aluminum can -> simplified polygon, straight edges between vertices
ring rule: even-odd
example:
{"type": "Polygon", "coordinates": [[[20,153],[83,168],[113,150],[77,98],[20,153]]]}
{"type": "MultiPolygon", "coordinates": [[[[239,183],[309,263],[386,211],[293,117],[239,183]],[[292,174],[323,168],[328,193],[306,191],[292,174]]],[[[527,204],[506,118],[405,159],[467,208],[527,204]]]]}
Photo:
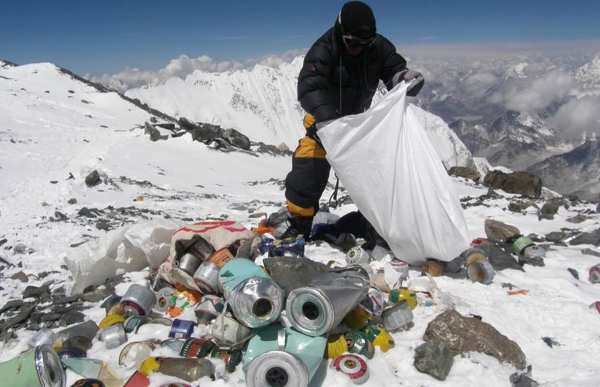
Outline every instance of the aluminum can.
{"type": "Polygon", "coordinates": [[[389,331],[395,331],[407,327],[413,320],[414,316],[412,311],[407,302],[403,302],[399,302],[388,306],[383,310],[382,316],[384,327],[389,331]]]}
{"type": "Polygon", "coordinates": [[[223,299],[215,295],[204,295],[195,310],[195,314],[198,320],[198,323],[202,324],[207,325],[213,320],[221,313],[223,312],[224,307],[224,303],[223,299]]]}
{"type": "Polygon", "coordinates": [[[589,270],[589,281],[592,283],[600,283],[600,264],[599,264],[592,266],[589,270]]]}
{"type": "Polygon", "coordinates": [[[467,276],[471,281],[486,284],[491,284],[495,275],[495,271],[492,265],[488,262],[475,262],[467,266],[467,276]]]}
{"type": "Polygon", "coordinates": [[[100,340],[103,341],[108,349],[116,348],[127,341],[127,336],[123,324],[116,324],[100,331],[100,340]]]}
{"type": "Polygon", "coordinates": [[[199,267],[197,271],[194,273],[193,278],[196,284],[203,294],[218,294],[218,285],[220,268],[212,263],[205,260],[199,267]]]}
{"type": "Polygon", "coordinates": [[[192,338],[185,340],[179,352],[180,356],[191,358],[203,358],[209,355],[216,345],[211,337],[206,337],[201,338],[192,338]]]}
{"type": "Polygon", "coordinates": [[[99,329],[98,325],[92,320],[88,320],[88,321],[69,327],[57,333],[57,338],[53,346],[55,350],[62,348],[63,343],[69,339],[76,336],[83,336],[87,338],[91,341],[95,338],[97,333],[99,329]]]}
{"type": "Polygon", "coordinates": [[[370,284],[368,274],[352,270],[340,270],[322,274],[315,278],[306,286],[300,287],[291,291],[286,301],[286,314],[292,326],[304,334],[312,336],[318,336],[330,331],[340,323],[347,313],[356,307],[367,294],[370,284]]]}
{"type": "Polygon", "coordinates": [[[212,327],[212,335],[217,343],[222,346],[238,347],[243,344],[249,339],[252,332],[250,329],[236,320],[224,314],[219,314],[215,320],[212,327]]]}
{"type": "Polygon", "coordinates": [[[44,344],[29,350],[6,362],[0,363],[0,373],[3,387],[66,387],[66,375],[59,358],[57,354],[49,345],[44,344]]]}
{"type": "Polygon", "coordinates": [[[171,329],[168,336],[171,338],[190,338],[193,333],[196,324],[194,321],[186,320],[176,319],[172,322],[171,329]]]}
{"type": "Polygon", "coordinates": [[[369,378],[369,371],[365,360],[358,356],[354,354],[345,354],[340,356],[332,362],[332,367],[348,376],[353,383],[357,385],[364,384],[369,378]]]}
{"type": "Polygon", "coordinates": [[[121,305],[125,313],[131,315],[136,315],[145,316],[149,314],[156,303],[156,297],[152,291],[148,288],[137,284],[132,284],[121,299],[121,305]]]}
{"type": "Polygon", "coordinates": [[[202,260],[196,256],[190,253],[186,253],[177,260],[175,262],[175,266],[182,270],[186,273],[192,276],[198,268],[202,262],[202,260]]]}
{"type": "Polygon", "coordinates": [[[42,328],[36,332],[28,341],[29,347],[34,348],[44,344],[48,345],[52,345],[56,340],[56,334],[51,330],[47,328],[42,328]]]}
{"type": "Polygon", "coordinates": [[[250,328],[259,328],[270,324],[276,320],[280,315],[283,308],[284,293],[280,286],[268,277],[252,277],[246,279],[237,285],[229,294],[227,301],[234,315],[238,321],[250,328]]]}
{"type": "Polygon", "coordinates": [[[171,302],[175,289],[171,287],[163,287],[156,292],[156,302],[153,308],[153,310],[159,313],[164,313],[168,308],[171,302]]]}
{"type": "Polygon", "coordinates": [[[512,250],[515,255],[520,255],[526,247],[534,245],[534,243],[529,237],[522,235],[516,239],[512,244],[512,250]]]}
{"type": "Polygon", "coordinates": [[[344,335],[348,352],[362,355],[368,358],[368,359],[372,359],[374,355],[374,348],[373,344],[369,341],[365,333],[360,331],[350,331],[344,335]]]}
{"type": "Polygon", "coordinates": [[[197,257],[202,261],[206,261],[215,251],[211,244],[206,241],[207,240],[197,235],[194,237],[197,238],[186,250],[197,257]]]}

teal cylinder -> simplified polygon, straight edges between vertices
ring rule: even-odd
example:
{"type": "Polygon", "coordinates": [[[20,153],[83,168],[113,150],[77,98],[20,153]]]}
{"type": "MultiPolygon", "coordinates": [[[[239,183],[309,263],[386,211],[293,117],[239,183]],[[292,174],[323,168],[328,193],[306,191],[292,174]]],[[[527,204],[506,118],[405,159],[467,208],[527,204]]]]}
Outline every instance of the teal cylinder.
{"type": "Polygon", "coordinates": [[[278,372],[278,378],[293,381],[294,386],[300,386],[308,384],[316,372],[323,358],[327,342],[327,337],[323,335],[319,336],[308,336],[290,327],[267,326],[259,331],[248,343],[246,353],[243,360],[243,369],[246,374],[246,382],[248,386],[257,386],[262,385],[273,376],[274,372],[278,372]]]}
{"type": "Polygon", "coordinates": [[[253,277],[257,277],[270,278],[263,268],[247,258],[235,258],[228,262],[220,269],[218,282],[220,290],[226,300],[230,293],[230,292],[238,286],[243,280],[253,277]]]}
{"type": "Polygon", "coordinates": [[[65,387],[66,383],[66,376],[57,353],[48,345],[44,344],[31,349],[23,353],[11,360],[0,364],[0,379],[2,387],[65,387]]]}

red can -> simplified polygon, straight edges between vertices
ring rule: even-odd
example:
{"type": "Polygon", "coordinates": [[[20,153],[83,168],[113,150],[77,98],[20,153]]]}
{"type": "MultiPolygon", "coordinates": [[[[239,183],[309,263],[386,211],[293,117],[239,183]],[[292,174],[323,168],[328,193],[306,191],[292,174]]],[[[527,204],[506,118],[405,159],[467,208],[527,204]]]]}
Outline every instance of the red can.
{"type": "Polygon", "coordinates": [[[600,313],[600,301],[595,301],[597,302],[592,303],[589,308],[591,309],[595,309],[596,311],[596,312],[600,313]]]}

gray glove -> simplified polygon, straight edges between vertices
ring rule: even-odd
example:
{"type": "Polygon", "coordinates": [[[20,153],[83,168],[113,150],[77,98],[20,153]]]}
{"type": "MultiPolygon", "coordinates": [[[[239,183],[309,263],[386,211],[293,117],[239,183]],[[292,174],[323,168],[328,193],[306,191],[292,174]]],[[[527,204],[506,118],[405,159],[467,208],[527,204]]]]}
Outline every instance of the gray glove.
{"type": "Polygon", "coordinates": [[[329,120],[318,122],[316,123],[316,127],[317,131],[321,129],[326,126],[335,121],[335,120],[331,119],[333,120],[329,120]]]}
{"type": "Polygon", "coordinates": [[[424,78],[420,72],[412,70],[406,69],[395,74],[392,79],[392,88],[402,81],[406,81],[409,85],[407,89],[407,96],[416,96],[424,85],[424,78]]]}

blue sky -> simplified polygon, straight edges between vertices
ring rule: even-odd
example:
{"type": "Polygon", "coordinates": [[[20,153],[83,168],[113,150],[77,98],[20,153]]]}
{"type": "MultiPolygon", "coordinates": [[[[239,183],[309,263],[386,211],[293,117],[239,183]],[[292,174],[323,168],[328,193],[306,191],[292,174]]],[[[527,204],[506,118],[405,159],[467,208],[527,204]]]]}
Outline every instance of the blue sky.
{"type": "MultiPolygon", "coordinates": [[[[82,75],[114,74],[128,66],[151,71],[164,67],[170,60],[183,54],[191,58],[207,55],[215,61],[235,60],[240,62],[270,54],[278,55],[289,50],[308,48],[320,35],[332,25],[344,1],[321,0],[283,1],[176,0],[172,1],[139,0],[103,1],[79,0],[0,0],[0,58],[21,64],[50,61],[82,75]]],[[[600,39],[600,3],[596,0],[557,1],[553,0],[413,0],[375,0],[369,2],[375,13],[379,32],[388,37],[399,48],[418,45],[435,47],[466,43],[572,41],[600,39]]]]}

